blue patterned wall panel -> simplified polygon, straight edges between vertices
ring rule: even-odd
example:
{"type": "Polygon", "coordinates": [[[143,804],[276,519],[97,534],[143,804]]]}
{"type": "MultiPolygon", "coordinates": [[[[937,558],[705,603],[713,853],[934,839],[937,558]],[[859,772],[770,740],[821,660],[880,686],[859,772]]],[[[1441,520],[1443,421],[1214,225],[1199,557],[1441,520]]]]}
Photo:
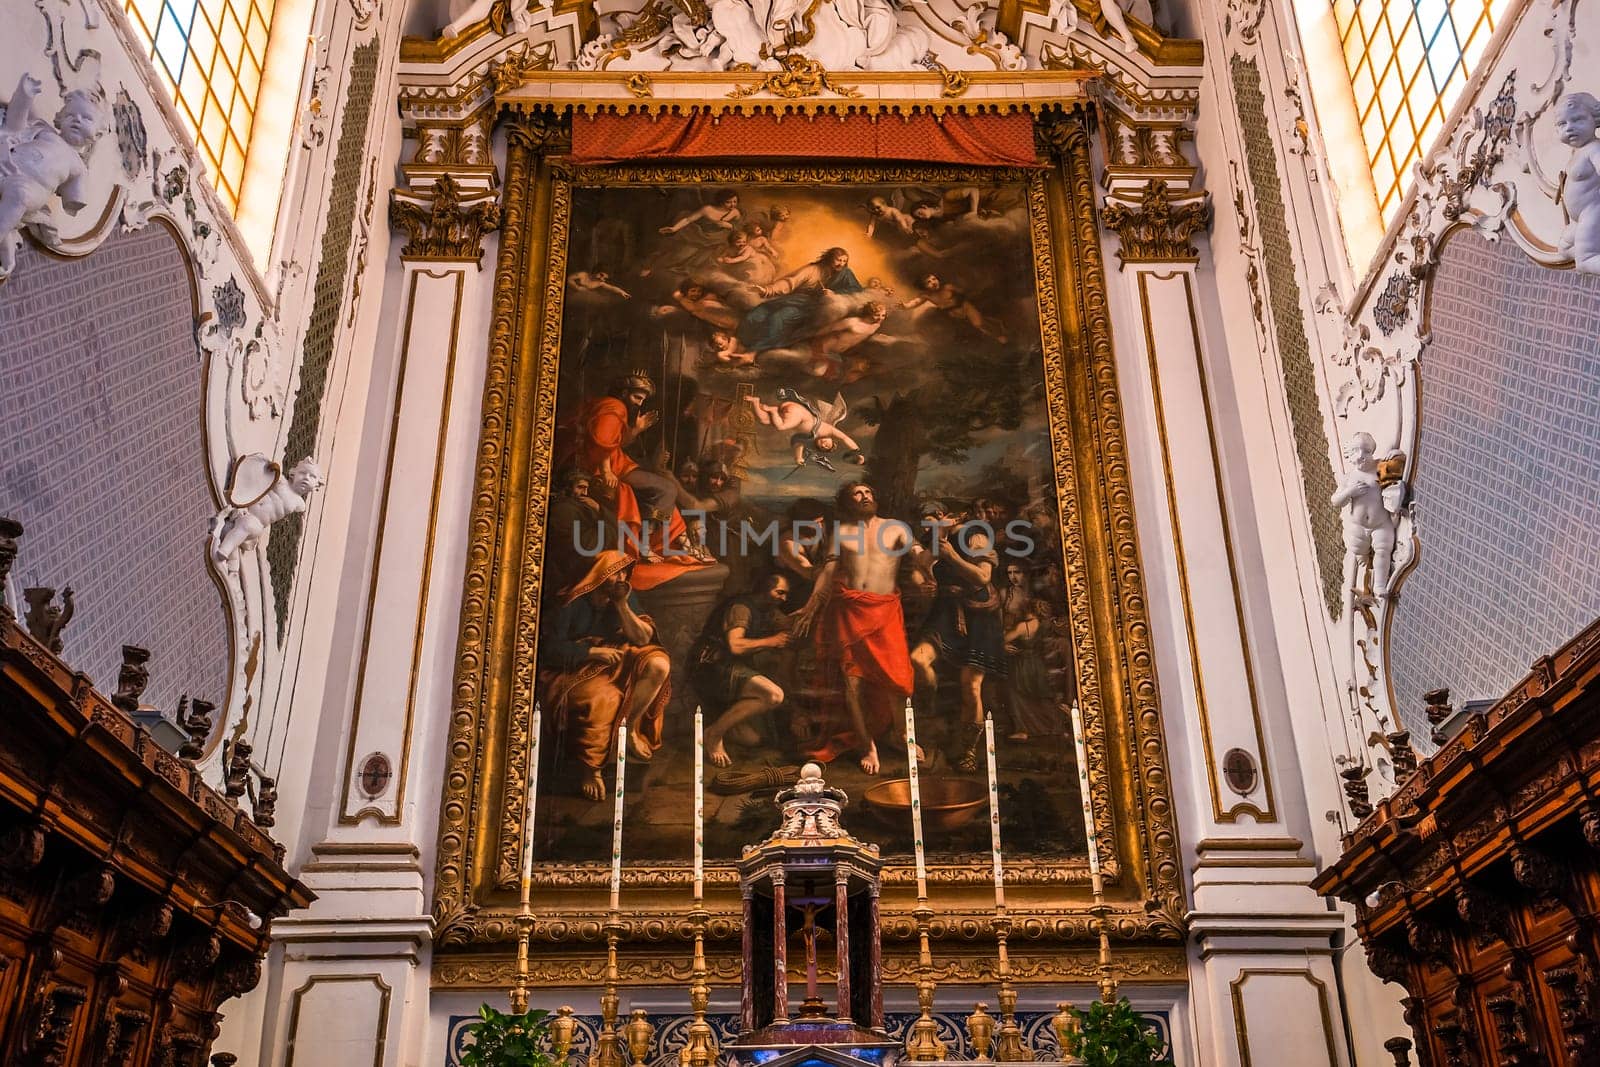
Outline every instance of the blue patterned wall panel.
{"type": "MultiPolygon", "coordinates": [[[[685,1042],[692,1015],[650,1014],[649,1019],[656,1029],[650,1054],[645,1061],[647,1067],[677,1067],[677,1052],[685,1042]]],[[[1059,1059],[1059,1045],[1049,1021],[1055,1013],[1018,1011],[1017,1017],[1024,1041],[1042,1061],[1059,1059]]],[[[940,1039],[947,1044],[950,1061],[972,1060],[972,1051],[966,1037],[965,1022],[971,1003],[961,1012],[934,1012],[940,1039]]],[[[599,1015],[579,1015],[569,1062],[581,1067],[595,1051],[602,1021],[599,1015]]],[[[446,1060],[442,1067],[459,1067],[461,1051],[468,1041],[467,1028],[477,1016],[451,1016],[448,1026],[446,1060]]],[[[718,1046],[725,1047],[737,1039],[737,1016],[725,1013],[708,1013],[707,1018],[717,1035],[718,1046]]],[[[887,1011],[884,1029],[894,1039],[903,1041],[917,1013],[887,1011]]],[[[1170,1048],[1170,1022],[1166,1012],[1144,1012],[1145,1018],[1154,1026],[1170,1048]]],[[[969,993],[972,1001],[985,999],[993,1012],[992,990],[950,990],[951,999],[969,993]]],[[[490,995],[491,1003],[504,1010],[504,995],[490,995]]],[[[734,1062],[731,1055],[722,1056],[724,1067],[734,1062]]],[[[628,1012],[620,1013],[625,1023],[628,1012]]]]}
{"type": "Polygon", "coordinates": [[[137,233],[114,236],[86,259],[64,260],[24,247],[16,274],[0,286],[0,513],[18,519],[27,529],[12,576],[19,598],[24,585],[73,586],[78,613],[66,631],[64,659],[110,692],[115,686],[122,644],[139,644],[153,650],[146,702],[169,708],[183,691],[221,703],[227,681],[227,624],[219,591],[205,570],[204,542],[215,507],[208,486],[202,436],[201,356],[195,340],[190,282],[184,256],[170,230],[155,224],[137,233]]]}
{"type": "Polygon", "coordinates": [[[1508,238],[1494,245],[1465,232],[1446,245],[1434,281],[1430,320],[1433,338],[1421,365],[1421,429],[1415,483],[1422,552],[1418,565],[1403,585],[1391,636],[1390,665],[1395,697],[1405,714],[1417,715],[1426,689],[1448,684],[1456,702],[1501,696],[1536,660],[1600,615],[1600,278],[1541,268],[1526,258],[1508,238]]]}

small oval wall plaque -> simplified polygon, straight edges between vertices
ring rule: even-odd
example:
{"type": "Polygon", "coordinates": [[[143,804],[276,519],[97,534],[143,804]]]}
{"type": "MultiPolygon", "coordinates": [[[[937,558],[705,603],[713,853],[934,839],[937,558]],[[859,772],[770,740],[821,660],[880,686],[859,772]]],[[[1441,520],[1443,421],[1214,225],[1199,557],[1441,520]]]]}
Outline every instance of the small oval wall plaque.
{"type": "Polygon", "coordinates": [[[1226,782],[1230,789],[1241,796],[1247,796],[1255,790],[1258,774],[1255,760],[1249,753],[1239,748],[1233,748],[1225,754],[1223,762],[1223,771],[1226,782]]]}
{"type": "Polygon", "coordinates": [[[392,765],[388,757],[382,753],[371,753],[361,764],[358,777],[360,790],[369,798],[376,798],[385,792],[393,776],[392,765]]]}

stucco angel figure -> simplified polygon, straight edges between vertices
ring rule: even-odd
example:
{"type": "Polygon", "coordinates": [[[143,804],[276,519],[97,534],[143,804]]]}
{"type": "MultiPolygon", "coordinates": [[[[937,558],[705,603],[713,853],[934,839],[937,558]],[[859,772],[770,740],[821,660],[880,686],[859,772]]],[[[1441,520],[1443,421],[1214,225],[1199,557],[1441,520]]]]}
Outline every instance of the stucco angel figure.
{"type": "Polygon", "coordinates": [[[286,473],[264,455],[253,453],[237,459],[229,480],[228,507],[213,520],[211,532],[211,556],[216,565],[225,572],[236,571],[244,549],[261,544],[274,523],[290,515],[305,512],[310,495],[327,484],[319,466],[307,456],[286,473]]]}
{"type": "Polygon", "coordinates": [[[732,63],[748,63],[763,70],[775,66],[773,56],[793,46],[829,70],[868,69],[911,70],[933,43],[929,32],[917,26],[902,26],[892,0],[835,0],[824,5],[806,0],[715,0],[710,5],[711,22],[725,42],[725,52],[732,63]]]}
{"type": "Polygon", "coordinates": [[[1600,275],[1600,138],[1596,135],[1600,126],[1600,100],[1588,92],[1575,92],[1563,98],[1556,112],[1555,123],[1560,141],[1573,149],[1572,158],[1562,178],[1558,197],[1569,221],[1559,243],[1560,249],[1572,258],[1576,271],[1600,275]]]}
{"type": "Polygon", "coordinates": [[[1343,528],[1346,550],[1344,578],[1345,588],[1355,594],[1361,592],[1358,582],[1361,563],[1370,561],[1372,593],[1378,597],[1386,597],[1389,592],[1399,513],[1404,503],[1405,487],[1403,480],[1384,478],[1374,439],[1369,433],[1358,432],[1349,439],[1343,454],[1351,467],[1342,484],[1330,499],[1333,507],[1343,509],[1343,528]]]}
{"type": "Polygon", "coordinates": [[[34,116],[34,105],[43,87],[39,80],[24,73],[6,107],[5,118],[0,124],[0,280],[15,270],[16,253],[21,244],[21,227],[47,223],[51,201],[58,193],[68,215],[76,214],[87,204],[87,153],[105,129],[104,101],[97,92],[82,88],[67,91],[52,124],[34,116]]]}

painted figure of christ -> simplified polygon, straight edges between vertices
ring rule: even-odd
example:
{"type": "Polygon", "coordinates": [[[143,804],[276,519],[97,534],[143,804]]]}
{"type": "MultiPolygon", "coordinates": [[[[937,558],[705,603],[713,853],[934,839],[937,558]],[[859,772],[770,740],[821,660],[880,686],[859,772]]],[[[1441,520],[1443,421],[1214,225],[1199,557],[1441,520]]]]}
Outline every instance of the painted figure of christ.
{"type": "Polygon", "coordinates": [[[816,656],[828,701],[820,710],[821,729],[806,755],[827,761],[845,752],[857,753],[862,771],[874,775],[882,769],[876,741],[903,728],[899,712],[914,685],[897,577],[901,557],[909,555],[914,565],[925,571],[929,562],[906,524],[878,517],[875,491],[864,482],[847,481],[835,496],[838,518],[812,596],[798,616],[795,634],[801,637],[815,628],[816,656]],[[842,708],[835,694],[842,693],[842,708]]]}

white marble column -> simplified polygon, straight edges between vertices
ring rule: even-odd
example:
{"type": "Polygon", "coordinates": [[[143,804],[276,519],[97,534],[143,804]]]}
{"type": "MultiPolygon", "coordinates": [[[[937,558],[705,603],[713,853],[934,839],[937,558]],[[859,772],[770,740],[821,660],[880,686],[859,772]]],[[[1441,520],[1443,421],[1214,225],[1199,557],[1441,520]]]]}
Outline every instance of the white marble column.
{"type": "MultiPolygon", "coordinates": [[[[1193,239],[1210,221],[1206,194],[1192,188],[1194,169],[1174,167],[1170,153],[1157,166],[1136,156],[1106,168],[1103,222],[1113,232],[1119,266],[1108,279],[1117,332],[1119,379],[1127,421],[1143,559],[1190,898],[1191,992],[1198,1061],[1209,1064],[1275,1063],[1290,1049],[1297,1063],[1346,1067],[1349,1057],[1332,948],[1342,920],[1308,887],[1316,868],[1303,841],[1308,818],[1290,731],[1271,727],[1284,721],[1281,682],[1262,675],[1260,664],[1278,662],[1255,646],[1273,640],[1270,628],[1252,628],[1247,609],[1251,576],[1240,567],[1249,533],[1234,519],[1232,494],[1249,489],[1231,482],[1220,421],[1224,412],[1203,324],[1199,255],[1193,239]]],[[[1155,142],[1141,132],[1138,144],[1155,142]]]]}

